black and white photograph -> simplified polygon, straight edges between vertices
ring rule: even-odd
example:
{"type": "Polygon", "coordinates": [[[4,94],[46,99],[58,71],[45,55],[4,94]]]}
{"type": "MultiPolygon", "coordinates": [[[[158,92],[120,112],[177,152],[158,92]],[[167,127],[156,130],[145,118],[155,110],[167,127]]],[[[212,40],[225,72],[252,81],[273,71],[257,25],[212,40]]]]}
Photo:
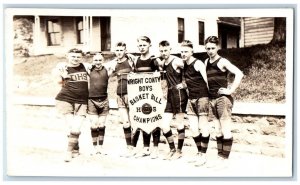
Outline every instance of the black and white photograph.
{"type": "Polygon", "coordinates": [[[183,177],[193,178],[216,177],[293,177],[293,114],[294,10],[290,8],[232,9],[93,9],[7,8],[4,13],[5,44],[6,98],[5,149],[6,175],[10,177],[166,177],[174,178],[183,177]]]}

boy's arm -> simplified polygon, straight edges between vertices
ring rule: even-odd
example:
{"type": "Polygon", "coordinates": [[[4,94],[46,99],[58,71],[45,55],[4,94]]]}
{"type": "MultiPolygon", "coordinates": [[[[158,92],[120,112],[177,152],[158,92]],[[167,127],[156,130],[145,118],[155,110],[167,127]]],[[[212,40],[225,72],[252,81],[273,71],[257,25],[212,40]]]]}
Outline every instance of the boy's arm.
{"type": "Polygon", "coordinates": [[[240,84],[241,81],[244,75],[242,71],[226,59],[222,60],[218,63],[220,64],[219,67],[227,70],[235,75],[234,80],[230,87],[224,88],[220,88],[219,93],[220,94],[230,95],[231,94],[237,89],[240,84]]]}
{"type": "Polygon", "coordinates": [[[202,61],[198,60],[197,60],[194,65],[195,70],[198,71],[199,71],[207,85],[208,87],[207,75],[205,65],[202,61]]]}
{"type": "Polygon", "coordinates": [[[54,69],[52,70],[52,74],[53,80],[57,83],[61,85],[62,84],[64,80],[68,79],[71,77],[68,74],[67,68],[67,64],[62,62],[63,63],[58,63],[54,69]]]}

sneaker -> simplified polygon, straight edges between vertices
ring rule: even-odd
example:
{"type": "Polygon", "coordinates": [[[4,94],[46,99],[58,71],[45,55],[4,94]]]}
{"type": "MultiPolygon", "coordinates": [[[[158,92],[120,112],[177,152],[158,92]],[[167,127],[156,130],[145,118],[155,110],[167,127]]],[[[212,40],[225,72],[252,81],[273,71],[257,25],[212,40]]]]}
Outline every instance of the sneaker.
{"type": "Polygon", "coordinates": [[[176,153],[176,149],[171,149],[169,153],[165,156],[164,160],[170,160],[172,156],[176,153]]]}
{"type": "Polygon", "coordinates": [[[152,159],[154,159],[158,158],[159,154],[159,152],[158,147],[154,147],[150,155],[151,160],[152,159]]]}
{"type": "Polygon", "coordinates": [[[126,151],[126,152],[121,155],[121,157],[130,158],[128,157],[133,157],[136,153],[135,147],[129,146],[127,146],[126,151]]]}
{"type": "Polygon", "coordinates": [[[189,163],[193,163],[197,162],[197,160],[200,156],[201,158],[201,152],[196,152],[198,153],[187,162],[189,163]]]}
{"type": "Polygon", "coordinates": [[[181,158],[182,156],[182,151],[181,150],[177,150],[171,158],[171,160],[175,160],[181,158]]]}
{"type": "Polygon", "coordinates": [[[96,149],[96,152],[97,154],[108,155],[104,152],[103,147],[102,145],[98,145],[96,149]]]}
{"type": "Polygon", "coordinates": [[[150,156],[150,152],[149,147],[144,147],[142,151],[137,153],[136,152],[135,158],[146,157],[146,156],[150,156]]]}
{"type": "Polygon", "coordinates": [[[72,153],[72,158],[78,157],[80,155],[79,150],[73,150],[72,153]]]}
{"type": "Polygon", "coordinates": [[[216,160],[212,160],[206,163],[206,167],[209,168],[214,168],[221,165],[224,161],[225,160],[227,160],[225,158],[218,156],[216,160]]]}
{"type": "Polygon", "coordinates": [[[92,157],[92,155],[96,155],[97,153],[97,145],[95,146],[93,146],[93,148],[90,154],[92,157]]]}
{"type": "Polygon", "coordinates": [[[202,165],[206,164],[207,159],[206,158],[206,154],[202,154],[196,159],[195,166],[197,167],[204,166],[202,165]]]}
{"type": "Polygon", "coordinates": [[[70,151],[66,152],[64,160],[66,162],[70,162],[72,159],[72,152],[68,152],[70,151]]]}

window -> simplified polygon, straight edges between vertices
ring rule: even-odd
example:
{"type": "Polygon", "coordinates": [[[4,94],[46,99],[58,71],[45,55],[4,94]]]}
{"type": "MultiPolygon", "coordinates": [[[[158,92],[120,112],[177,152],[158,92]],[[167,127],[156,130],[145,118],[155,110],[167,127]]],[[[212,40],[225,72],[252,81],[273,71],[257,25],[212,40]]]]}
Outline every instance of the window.
{"type": "Polygon", "coordinates": [[[200,21],[198,22],[198,26],[199,32],[198,30],[199,38],[199,45],[204,45],[204,38],[205,40],[204,35],[204,22],[200,21]]]}
{"type": "Polygon", "coordinates": [[[178,42],[181,43],[184,39],[184,31],[185,33],[184,26],[184,19],[182,18],[178,18],[178,42]]]}
{"type": "Polygon", "coordinates": [[[60,25],[58,19],[54,19],[56,20],[48,20],[47,23],[47,36],[48,46],[53,46],[60,45],[61,43],[61,30],[60,25]]]}
{"type": "Polygon", "coordinates": [[[77,18],[76,21],[76,32],[77,40],[77,44],[83,44],[83,38],[84,40],[83,36],[84,32],[83,31],[83,18],[81,17],[82,18],[77,18]]]}

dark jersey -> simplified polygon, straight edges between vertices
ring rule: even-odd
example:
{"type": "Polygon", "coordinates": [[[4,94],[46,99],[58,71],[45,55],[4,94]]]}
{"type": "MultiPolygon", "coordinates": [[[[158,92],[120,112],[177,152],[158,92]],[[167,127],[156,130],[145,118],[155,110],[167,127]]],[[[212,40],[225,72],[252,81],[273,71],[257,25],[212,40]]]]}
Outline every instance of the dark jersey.
{"type": "Polygon", "coordinates": [[[175,88],[178,84],[182,83],[182,75],[181,71],[179,74],[173,67],[172,64],[175,58],[167,65],[164,65],[163,69],[166,71],[166,76],[165,74],[167,83],[169,89],[175,88]]]}
{"type": "Polygon", "coordinates": [[[103,98],[107,97],[107,93],[108,81],[109,77],[106,68],[102,66],[102,68],[100,69],[92,68],[90,74],[90,82],[89,97],[94,98],[103,98]]]}
{"type": "Polygon", "coordinates": [[[197,60],[196,58],[190,65],[186,64],[185,63],[184,72],[185,79],[189,93],[189,99],[196,99],[204,97],[208,97],[208,89],[206,83],[203,78],[199,71],[196,71],[194,67],[195,64],[197,60]]]}
{"type": "Polygon", "coordinates": [[[131,72],[132,70],[132,68],[129,63],[129,59],[127,59],[122,62],[118,62],[115,68],[115,72],[117,73],[118,84],[117,87],[117,95],[118,95],[122,96],[127,94],[127,74],[131,72]]]}
{"type": "Polygon", "coordinates": [[[135,72],[154,72],[155,70],[159,70],[157,66],[155,64],[155,60],[150,58],[145,60],[142,60],[139,56],[135,65],[135,72]]]}
{"type": "Polygon", "coordinates": [[[68,67],[67,70],[70,77],[70,79],[65,80],[61,90],[57,96],[56,95],[56,100],[65,101],[71,103],[87,104],[88,98],[88,81],[87,77],[88,75],[86,70],[83,64],[81,62],[80,65],[76,67],[68,67]]]}
{"type": "Polygon", "coordinates": [[[207,73],[208,82],[209,90],[209,96],[212,98],[217,98],[221,95],[218,94],[218,91],[221,87],[226,88],[227,88],[228,82],[227,78],[228,74],[228,71],[222,72],[217,65],[221,58],[221,57],[211,64],[208,58],[207,65],[207,69],[206,67],[207,73]]]}

